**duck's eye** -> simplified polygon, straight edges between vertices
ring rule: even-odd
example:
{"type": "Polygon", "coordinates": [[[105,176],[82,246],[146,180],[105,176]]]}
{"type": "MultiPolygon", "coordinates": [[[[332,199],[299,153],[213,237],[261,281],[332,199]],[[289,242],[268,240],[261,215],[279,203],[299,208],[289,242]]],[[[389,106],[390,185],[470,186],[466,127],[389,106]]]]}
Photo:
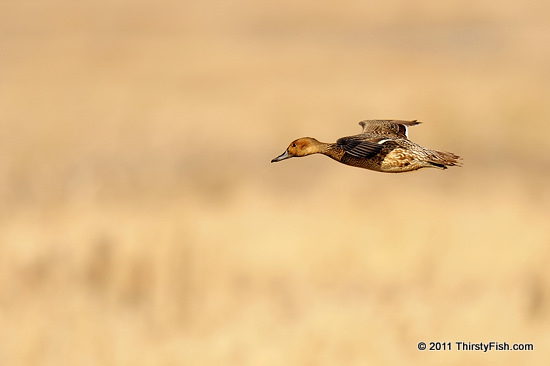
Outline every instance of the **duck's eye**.
{"type": "Polygon", "coordinates": [[[293,142],[292,147],[296,147],[296,143],[294,143],[293,142]]]}

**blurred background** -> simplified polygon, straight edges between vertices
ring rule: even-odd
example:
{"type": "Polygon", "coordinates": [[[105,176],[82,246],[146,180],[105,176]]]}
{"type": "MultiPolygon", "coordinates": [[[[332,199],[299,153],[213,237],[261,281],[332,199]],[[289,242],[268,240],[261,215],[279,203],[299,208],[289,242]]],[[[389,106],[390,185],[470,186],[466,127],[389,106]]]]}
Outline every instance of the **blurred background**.
{"type": "Polygon", "coordinates": [[[549,126],[550,112],[550,2],[543,0],[509,1],[316,1],[201,1],[48,0],[0,3],[0,364],[6,365],[457,365],[549,364],[550,360],[550,183],[549,126]],[[410,129],[410,139],[430,148],[457,153],[464,157],[464,167],[391,175],[344,166],[321,155],[269,164],[296,137],[311,136],[326,142],[361,132],[357,121],[375,118],[417,119],[425,123],[410,129]],[[456,342],[533,343],[533,352],[458,352],[456,342]],[[453,351],[417,351],[419,341],[452,342],[453,351]]]}

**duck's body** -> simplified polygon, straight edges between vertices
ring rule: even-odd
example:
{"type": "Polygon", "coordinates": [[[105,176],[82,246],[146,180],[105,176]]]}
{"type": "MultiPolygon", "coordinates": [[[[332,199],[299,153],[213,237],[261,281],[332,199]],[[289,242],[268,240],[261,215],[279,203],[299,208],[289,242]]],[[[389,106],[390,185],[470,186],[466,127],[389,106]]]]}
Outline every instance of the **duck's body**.
{"type": "Polygon", "coordinates": [[[309,137],[301,138],[292,142],[283,154],[271,161],[276,162],[292,157],[297,157],[320,153],[326,155],[339,162],[348,165],[383,172],[403,172],[412,171],[427,167],[445,169],[449,166],[459,165],[460,157],[452,153],[436,151],[425,148],[413,142],[408,139],[408,127],[421,123],[416,121],[382,120],[366,120],[358,123],[363,127],[362,134],[340,138],[334,143],[324,143],[309,137]]]}

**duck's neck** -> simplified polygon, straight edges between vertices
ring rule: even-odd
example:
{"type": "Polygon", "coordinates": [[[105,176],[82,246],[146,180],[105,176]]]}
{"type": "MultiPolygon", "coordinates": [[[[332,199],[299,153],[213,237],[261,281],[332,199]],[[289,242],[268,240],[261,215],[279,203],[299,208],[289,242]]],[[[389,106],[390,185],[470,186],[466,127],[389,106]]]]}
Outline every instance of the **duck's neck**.
{"type": "Polygon", "coordinates": [[[338,149],[335,149],[335,144],[333,143],[324,143],[320,142],[319,145],[319,149],[318,153],[320,153],[332,158],[336,160],[339,160],[340,158],[338,149]]]}
{"type": "Polygon", "coordinates": [[[330,146],[333,144],[317,141],[315,145],[315,153],[317,153],[326,154],[329,149],[330,151],[330,146]]]}

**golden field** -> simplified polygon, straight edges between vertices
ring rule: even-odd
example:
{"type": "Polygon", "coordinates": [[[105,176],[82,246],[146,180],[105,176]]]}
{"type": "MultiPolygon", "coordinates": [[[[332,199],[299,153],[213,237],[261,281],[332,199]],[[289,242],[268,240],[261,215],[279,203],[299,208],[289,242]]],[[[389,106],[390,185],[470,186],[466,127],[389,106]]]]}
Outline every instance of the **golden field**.
{"type": "Polygon", "coordinates": [[[546,1],[433,1],[337,2],[179,1],[45,1],[2,3],[0,20],[0,365],[502,365],[542,365],[550,363],[550,161],[548,137],[550,130],[550,4],[546,1]],[[463,155],[464,167],[391,175],[348,167],[321,156],[269,164],[296,137],[311,136],[327,142],[360,132],[357,121],[375,118],[417,119],[425,123],[410,129],[410,138],[424,146],[463,155]],[[534,352],[457,352],[455,342],[533,343],[534,352]],[[452,351],[418,351],[419,342],[452,342],[452,351]]]}

